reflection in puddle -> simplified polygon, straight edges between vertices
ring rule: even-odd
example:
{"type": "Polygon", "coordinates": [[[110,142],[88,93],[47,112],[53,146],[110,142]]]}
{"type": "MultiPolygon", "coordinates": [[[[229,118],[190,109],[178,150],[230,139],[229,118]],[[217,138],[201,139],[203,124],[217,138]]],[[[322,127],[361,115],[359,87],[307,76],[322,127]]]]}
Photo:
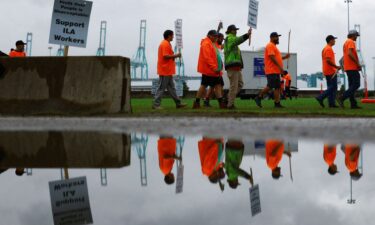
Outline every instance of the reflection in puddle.
{"type": "MultiPolygon", "coordinates": [[[[35,221],[49,221],[48,224],[63,220],[68,224],[120,224],[125,220],[132,224],[210,224],[209,220],[215,224],[243,224],[252,221],[267,224],[312,224],[312,221],[337,224],[351,224],[355,222],[356,215],[360,214],[365,221],[372,221],[374,217],[369,209],[374,207],[372,163],[367,163],[369,172],[363,177],[363,166],[366,160],[370,161],[375,155],[370,149],[372,144],[350,143],[337,143],[321,141],[267,139],[263,140],[243,139],[231,137],[149,135],[140,133],[126,134],[85,132],[1,132],[0,137],[0,167],[3,173],[0,177],[5,188],[12,188],[21,198],[9,205],[0,204],[0,210],[7,224],[28,224],[18,222],[14,216],[2,213],[16,207],[27,208],[40,203],[42,210],[53,207],[54,203],[69,202],[66,198],[73,199],[78,196],[87,196],[91,201],[78,201],[61,211],[53,209],[53,215],[34,212],[35,221]],[[67,184],[77,178],[84,179],[87,186],[77,189],[71,188],[59,193],[45,189],[49,182],[58,182],[67,184]],[[36,197],[22,198],[22,189],[19,184],[31,186],[39,190],[40,199],[36,197]],[[21,178],[14,175],[15,170],[25,172],[29,175],[21,178]],[[273,216],[276,211],[285,218],[280,220],[273,216]],[[140,216],[137,209],[145,211],[140,216]],[[215,207],[220,206],[219,214],[215,207]],[[318,218],[312,215],[323,215],[318,218]],[[346,208],[350,205],[356,208],[346,208]]],[[[0,191],[6,203],[7,201],[5,189],[0,191]]]]}

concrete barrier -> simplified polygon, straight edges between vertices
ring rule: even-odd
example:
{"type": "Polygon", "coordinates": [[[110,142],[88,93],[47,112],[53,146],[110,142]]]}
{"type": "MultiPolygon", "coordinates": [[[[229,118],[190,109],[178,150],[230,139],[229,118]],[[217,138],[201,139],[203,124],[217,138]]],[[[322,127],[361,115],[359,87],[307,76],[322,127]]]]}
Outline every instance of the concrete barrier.
{"type": "Polygon", "coordinates": [[[118,168],[130,165],[131,149],[131,140],[130,135],[109,133],[85,132],[0,132],[0,169],[11,168],[69,168],[118,168]]]}
{"type": "Polygon", "coordinates": [[[0,63],[5,69],[0,81],[0,113],[11,115],[37,115],[44,114],[73,115],[87,115],[117,113],[122,112],[127,113],[131,113],[130,96],[130,59],[121,57],[38,57],[16,58],[0,57],[0,63]]]}

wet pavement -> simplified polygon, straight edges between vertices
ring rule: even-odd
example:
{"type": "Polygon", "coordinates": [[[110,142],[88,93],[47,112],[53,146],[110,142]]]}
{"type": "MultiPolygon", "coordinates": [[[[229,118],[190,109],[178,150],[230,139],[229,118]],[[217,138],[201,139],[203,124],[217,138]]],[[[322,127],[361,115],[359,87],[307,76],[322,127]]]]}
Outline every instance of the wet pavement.
{"type": "MultiPolygon", "coordinates": [[[[261,137],[251,135],[263,120],[226,120],[229,127],[242,124],[242,128],[221,136],[213,135],[222,132],[204,133],[183,132],[198,123],[216,125],[221,121],[193,120],[189,123],[172,119],[165,130],[152,125],[169,119],[145,120],[99,119],[49,119],[21,120],[15,119],[1,120],[0,143],[0,181],[2,185],[0,192],[3,200],[0,206],[2,224],[128,224],[132,225],[155,224],[279,224],[372,224],[375,218],[372,211],[375,206],[374,191],[375,166],[372,162],[375,156],[375,143],[371,140],[356,139],[336,140],[322,136],[293,137],[294,133],[275,136],[269,135],[261,137]],[[236,136],[247,125],[249,132],[236,136]],[[186,123],[177,133],[174,127],[186,123]],[[135,130],[148,130],[153,132],[135,132],[135,130]],[[150,122],[149,127],[143,127],[145,122],[150,122]],[[24,171],[23,176],[17,176],[20,172],[24,171]]],[[[372,121],[358,120],[338,123],[335,129],[361,124],[366,128],[372,127],[372,121]]],[[[312,120],[300,120],[300,127],[307,123],[319,127],[312,120]]],[[[325,128],[332,126],[331,120],[326,120],[325,128]]],[[[273,127],[281,126],[281,122],[274,122],[273,127]]],[[[199,127],[200,132],[208,127],[199,127]]],[[[322,133],[328,133],[321,128],[322,133]]]]}
{"type": "Polygon", "coordinates": [[[96,118],[71,118],[49,117],[4,117],[0,119],[0,131],[87,131],[125,133],[138,132],[144,132],[149,134],[170,133],[174,134],[178,133],[190,135],[200,134],[223,135],[231,135],[244,138],[250,136],[256,138],[274,137],[283,138],[298,138],[335,140],[372,141],[375,134],[375,119],[361,118],[342,118],[338,119],[332,118],[300,118],[296,119],[284,118],[187,118],[175,118],[171,117],[151,118],[106,118],[102,117],[96,118]]]}

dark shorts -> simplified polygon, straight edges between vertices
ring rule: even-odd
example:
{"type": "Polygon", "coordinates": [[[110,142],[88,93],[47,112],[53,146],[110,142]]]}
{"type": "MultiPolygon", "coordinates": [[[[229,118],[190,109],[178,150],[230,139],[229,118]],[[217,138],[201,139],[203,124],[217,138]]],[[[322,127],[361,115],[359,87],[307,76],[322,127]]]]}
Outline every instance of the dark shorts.
{"type": "Polygon", "coordinates": [[[220,85],[224,86],[224,84],[222,76],[216,77],[204,75],[202,75],[201,85],[205,87],[215,87],[216,85],[220,85]]]}
{"type": "Polygon", "coordinates": [[[270,75],[266,75],[267,79],[267,87],[274,89],[280,89],[281,85],[281,81],[280,76],[279,74],[268,74],[270,75]]]}

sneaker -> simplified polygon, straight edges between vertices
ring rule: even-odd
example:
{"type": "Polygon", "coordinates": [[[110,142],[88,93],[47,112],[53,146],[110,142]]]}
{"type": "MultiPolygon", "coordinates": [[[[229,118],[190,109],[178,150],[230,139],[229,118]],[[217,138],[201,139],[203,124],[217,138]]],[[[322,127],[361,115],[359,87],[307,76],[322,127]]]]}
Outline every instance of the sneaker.
{"type": "Polygon", "coordinates": [[[351,109],[361,109],[363,108],[356,105],[355,106],[351,106],[351,109]]]}
{"type": "Polygon", "coordinates": [[[164,109],[160,106],[156,106],[154,105],[153,104],[152,109],[157,110],[162,110],[164,109]]]}
{"type": "Polygon", "coordinates": [[[195,101],[194,100],[193,107],[191,108],[195,109],[199,109],[200,107],[200,103],[195,101]]]}
{"type": "Polygon", "coordinates": [[[323,109],[324,107],[325,109],[325,106],[323,100],[322,100],[317,97],[315,98],[323,109]]]}
{"type": "Polygon", "coordinates": [[[344,103],[344,101],[342,97],[338,97],[340,98],[337,98],[337,101],[339,105],[341,108],[345,108],[344,103]]]}
{"type": "Polygon", "coordinates": [[[177,105],[176,106],[177,110],[178,109],[187,107],[187,104],[185,103],[181,103],[177,105]]]}
{"type": "Polygon", "coordinates": [[[260,108],[262,108],[261,100],[262,99],[258,96],[254,98],[256,105],[260,108]]]}
{"type": "Polygon", "coordinates": [[[273,107],[278,108],[286,108],[280,104],[282,103],[275,103],[275,106],[273,107]]]}

